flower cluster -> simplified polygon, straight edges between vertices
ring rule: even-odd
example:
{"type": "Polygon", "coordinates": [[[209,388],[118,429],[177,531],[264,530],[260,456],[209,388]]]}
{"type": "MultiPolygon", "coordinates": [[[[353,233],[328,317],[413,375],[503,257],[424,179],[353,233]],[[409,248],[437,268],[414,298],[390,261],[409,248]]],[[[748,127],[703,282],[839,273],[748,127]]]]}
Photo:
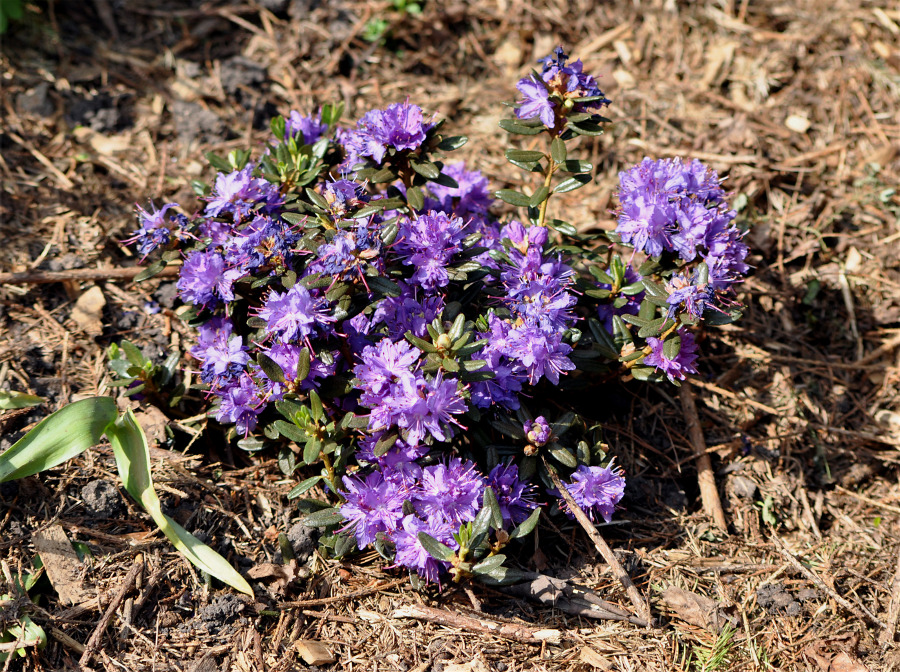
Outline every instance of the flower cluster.
{"type": "MultiPolygon", "coordinates": [[[[622,263],[619,254],[592,254],[592,241],[578,239],[576,228],[546,217],[549,187],[528,196],[503,190],[497,195],[525,210],[520,218],[498,218],[486,177],[461,162],[445,163],[442,157],[465,140],[441,134],[441,122],[427,120],[421,108],[406,101],[367,112],[354,126],[342,127],[340,107],[326,106],[311,117],[294,112],[273,122],[271,145],[256,162],[239,152],[213,162],[219,171],[205,195],[205,205],[193,219],[174,213],[177,204],[139,213],[140,229],[132,239],[144,255],[160,247],[164,261],[183,258],[177,289],[198,339],[190,351],[217,420],[234,426],[241,447],[281,446],[283,466],[311,471],[298,492],[318,486],[341,504],[325,517],[330,553],[371,546],[430,580],[478,573],[478,562],[534,527],[538,510],[560,500],[547,486],[546,464],[571,477],[570,493],[588,514],[609,520],[624,491],[624,477],[607,460],[601,438],[573,413],[557,418],[560,395],[595,371],[676,381],[694,371],[698,352],[684,315],[700,318],[746,270],[746,250],[715,174],[696,162],[647,161],[623,174],[618,239],[658,261],[652,268],[622,263]],[[576,245],[562,245],[560,232],[576,237],[576,245]]],[[[572,174],[558,194],[588,182],[591,164],[566,158],[564,143],[600,122],[594,113],[609,102],[582,66],[559,49],[542,61],[542,73],[518,82],[525,99],[515,112],[520,120],[538,119],[552,146],[549,152],[519,151],[517,165],[545,172],[546,185],[560,168],[572,174]]],[[[512,120],[512,133],[534,134],[537,126],[512,120]]]]}
{"type": "Polygon", "coordinates": [[[620,174],[620,207],[616,231],[624,242],[652,257],[670,253],[685,263],[702,262],[673,275],[667,284],[669,315],[674,316],[680,308],[698,320],[709,307],[715,309],[732,287],[749,269],[746,260],[748,250],[741,232],[733,223],[736,213],[729,209],[717,173],[696,160],[690,162],[677,159],[652,160],[646,157],[640,164],[620,174]]]}

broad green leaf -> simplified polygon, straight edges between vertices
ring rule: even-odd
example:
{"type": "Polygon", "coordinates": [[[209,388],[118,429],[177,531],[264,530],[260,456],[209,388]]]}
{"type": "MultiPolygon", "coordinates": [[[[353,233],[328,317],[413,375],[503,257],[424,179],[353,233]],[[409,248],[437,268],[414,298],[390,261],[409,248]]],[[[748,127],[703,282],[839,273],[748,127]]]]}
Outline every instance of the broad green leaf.
{"type": "Polygon", "coordinates": [[[501,566],[506,559],[506,556],[502,554],[496,554],[498,555],[491,556],[476,564],[472,569],[473,573],[478,574],[489,574],[494,570],[501,566]]]}
{"type": "Polygon", "coordinates": [[[129,494],[144,507],[165,535],[181,554],[198,568],[238,590],[252,596],[253,590],[246,581],[224,558],[187,531],[176,522],[162,512],[159,499],[154,489],[150,468],[149,450],[144,432],[136,420],[132,411],[128,410],[121,418],[107,427],[106,433],[112,445],[119,473],[125,487],[129,494]]]}
{"type": "Polygon", "coordinates": [[[58,465],[76,456],[99,441],[109,425],[117,418],[116,402],[110,397],[95,397],[71,403],[43,420],[0,456],[0,482],[26,477],[58,465]]]}
{"type": "Polygon", "coordinates": [[[502,189],[495,192],[494,196],[512,205],[523,207],[528,207],[530,203],[530,197],[520,192],[509,189],[502,189]]]}
{"type": "Polygon", "coordinates": [[[318,475],[306,479],[302,481],[289,491],[287,497],[290,499],[295,499],[309,490],[316,485],[322,480],[322,476],[318,475]]]}
{"type": "Polygon", "coordinates": [[[565,193],[580,188],[591,181],[591,176],[580,174],[566,179],[559,183],[553,190],[554,193],[565,193]]]}
{"type": "Polygon", "coordinates": [[[24,408],[38,405],[44,402],[44,398],[37,396],[15,391],[0,390],[0,410],[8,410],[24,408]]]}
{"type": "Polygon", "coordinates": [[[344,518],[339,508],[335,507],[320,510],[310,514],[303,519],[303,525],[309,527],[327,527],[342,522],[344,518]]]}
{"type": "Polygon", "coordinates": [[[565,141],[558,137],[551,142],[550,151],[551,156],[554,162],[560,164],[566,161],[567,153],[565,141]]]}
{"type": "Polygon", "coordinates": [[[424,532],[419,532],[417,536],[420,543],[425,550],[433,557],[442,561],[449,561],[455,556],[455,552],[447,546],[433,537],[424,532]]]}
{"type": "Polygon", "coordinates": [[[495,494],[491,486],[484,489],[483,500],[483,506],[491,511],[491,524],[494,529],[499,530],[503,528],[503,517],[495,494]]]}
{"type": "Polygon", "coordinates": [[[513,530],[510,534],[510,539],[517,539],[528,535],[537,525],[541,512],[541,507],[536,507],[527,519],[513,530]]]}

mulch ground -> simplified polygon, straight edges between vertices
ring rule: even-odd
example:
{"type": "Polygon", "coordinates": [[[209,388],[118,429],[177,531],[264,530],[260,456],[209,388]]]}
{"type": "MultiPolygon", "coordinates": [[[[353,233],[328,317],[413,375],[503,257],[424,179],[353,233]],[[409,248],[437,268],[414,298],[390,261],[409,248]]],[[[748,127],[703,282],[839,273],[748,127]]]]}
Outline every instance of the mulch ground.
{"type": "MultiPolygon", "coordinates": [[[[400,0],[260,0],[249,4],[69,1],[27,4],[25,16],[2,37],[0,273],[133,267],[136,258],[120,241],[135,228],[134,203],[193,202],[190,182],[211,176],[203,154],[264,145],[270,116],[344,100],[349,118],[407,97],[471,138],[461,153],[499,188],[525,183],[503,157],[509,138],[497,126],[521,76],[558,43],[583,60],[612,100],[610,132],[578,147],[596,166],[594,182],[564,203],[565,218],[584,228],[610,228],[617,173],[647,155],[698,157],[728,176],[740,222],[748,226],[755,270],[740,292],[748,311],[739,323],[701,334],[702,367],[694,391],[730,529],[720,534],[701,511],[692,447],[676,389],[623,384],[610,389],[603,431],[630,484],[614,524],[600,528],[652,606],[654,628],[576,616],[480,587],[417,588],[373,553],[337,561],[321,559],[288,493],[301,475],[283,476],[273,455],[250,455],[228,445],[202,417],[153,417],[160,441],[152,456],[158,489],[168,511],[244,571],[283,561],[276,537],[287,532],[300,562],[288,581],[260,578],[256,600],[244,599],[203,578],[174,550],[120,487],[110,449],[100,446],[62,467],[0,488],[0,594],[15,595],[13,577],[33,572],[37,537],[59,528],[88,555],[63,594],[45,578],[0,609],[0,632],[26,612],[51,636],[44,651],[27,650],[25,669],[74,669],[97,625],[106,624],[90,666],[107,670],[472,670],[811,670],[825,672],[900,669],[896,632],[900,605],[900,160],[900,11],[883,1],[724,0],[720,2],[511,0],[423,2],[419,13],[400,0]],[[484,622],[509,626],[508,632],[559,631],[536,645],[477,629],[484,622]],[[102,615],[134,566],[138,580],[107,622],[102,615]],[[319,648],[336,661],[308,667],[319,648]]],[[[36,409],[0,414],[0,450],[48,413],[75,399],[110,392],[105,348],[124,338],[157,359],[189,345],[190,332],[176,316],[171,282],[68,281],[0,286],[0,388],[39,394],[47,402],[36,409]]],[[[569,524],[542,529],[521,564],[578,583],[627,608],[626,594],[580,529],[569,524]]]]}

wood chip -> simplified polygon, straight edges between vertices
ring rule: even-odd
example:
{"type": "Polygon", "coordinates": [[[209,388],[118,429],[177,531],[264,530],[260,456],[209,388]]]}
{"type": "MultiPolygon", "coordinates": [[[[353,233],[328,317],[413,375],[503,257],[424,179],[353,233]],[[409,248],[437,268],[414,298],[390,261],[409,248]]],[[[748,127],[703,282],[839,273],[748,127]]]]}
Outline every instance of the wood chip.
{"type": "Polygon", "coordinates": [[[56,524],[33,534],[33,542],[45,568],[50,581],[63,603],[71,605],[77,604],[87,601],[90,597],[81,577],[83,566],[61,525],[56,524]]]}
{"type": "Polygon", "coordinates": [[[581,649],[579,656],[580,661],[595,668],[606,671],[612,669],[613,665],[610,661],[592,648],[586,646],[581,649]]]}
{"type": "Polygon", "coordinates": [[[302,659],[309,665],[321,665],[334,663],[337,659],[334,655],[325,645],[318,641],[312,640],[297,640],[294,645],[302,659]]]}
{"type": "Polygon", "coordinates": [[[72,320],[86,333],[91,336],[99,336],[103,331],[102,311],[107,302],[99,286],[93,286],[79,297],[71,314],[72,320]]]}

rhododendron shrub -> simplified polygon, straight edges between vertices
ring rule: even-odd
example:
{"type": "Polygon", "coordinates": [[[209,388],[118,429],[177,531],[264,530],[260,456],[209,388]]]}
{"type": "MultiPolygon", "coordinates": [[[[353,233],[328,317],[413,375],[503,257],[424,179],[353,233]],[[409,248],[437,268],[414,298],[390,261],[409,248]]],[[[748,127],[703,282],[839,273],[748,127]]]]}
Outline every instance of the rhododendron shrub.
{"type": "Polygon", "coordinates": [[[734,286],[747,270],[747,250],[718,175],[698,161],[649,159],[621,173],[616,232],[580,234],[581,227],[550,216],[552,202],[590,182],[593,165],[568,156],[572,141],[603,132],[602,110],[610,103],[593,78],[559,48],[517,86],[522,98],[501,126],[513,136],[542,136],[544,150],[508,149],[507,159],[536,177],[529,193],[508,189],[492,192],[478,168],[445,158],[466,139],[445,134],[444,123],[407,100],[366,112],[356,124],[343,124],[341,107],[326,106],[310,117],[296,111],[272,121],[272,138],[255,160],[246,151],[209,159],[218,171],[210,186],[197,186],[202,205],[196,213],[175,203],[139,210],[140,229],[131,238],[143,256],[162,251],[145,276],[180,258],[178,293],[198,334],[190,353],[216,419],[233,427],[240,446],[251,451],[274,446],[287,473],[300,468],[307,476],[291,493],[296,497],[315,490],[330,501],[304,500],[310,523],[325,526],[324,551],[335,555],[372,546],[386,557],[432,581],[476,575],[486,581],[508,581],[517,575],[504,564],[503,547],[534,529],[541,511],[572,515],[550,483],[548,468],[567,476],[574,501],[596,520],[610,521],[624,492],[624,474],[611,460],[594,421],[558,408],[559,391],[623,378],[677,383],[695,371],[699,354],[692,331],[700,321],[725,323],[736,316],[734,286]]]}

